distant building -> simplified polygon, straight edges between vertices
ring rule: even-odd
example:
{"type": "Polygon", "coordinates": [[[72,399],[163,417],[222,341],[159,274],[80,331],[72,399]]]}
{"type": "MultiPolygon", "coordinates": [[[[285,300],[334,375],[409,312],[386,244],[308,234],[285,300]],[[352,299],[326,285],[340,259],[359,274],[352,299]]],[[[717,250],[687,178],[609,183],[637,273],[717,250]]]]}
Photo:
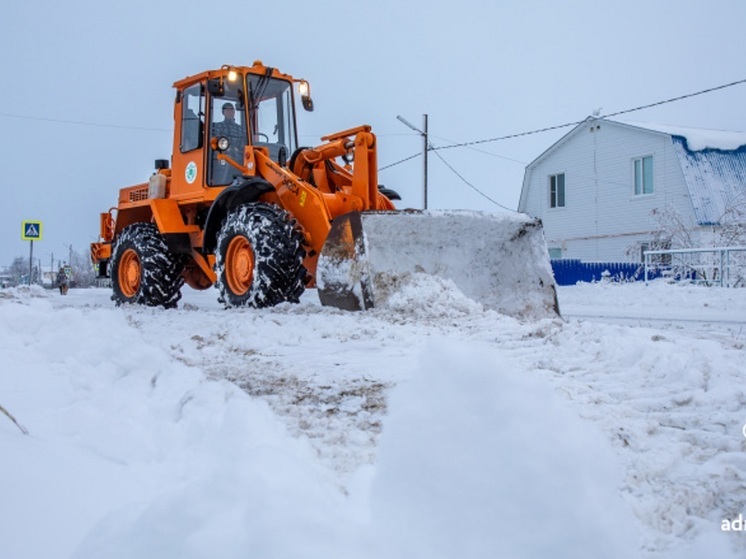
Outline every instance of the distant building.
{"type": "MultiPolygon", "coordinates": [[[[49,265],[45,266],[41,264],[34,266],[32,275],[34,282],[46,288],[51,288],[57,286],[57,269],[53,269],[49,265]]],[[[23,274],[20,275],[11,273],[8,269],[0,271],[0,287],[4,288],[9,287],[14,287],[19,284],[24,285],[28,284],[29,270],[26,266],[23,274]]]]}
{"type": "Polygon", "coordinates": [[[57,270],[49,266],[44,266],[40,266],[41,278],[41,282],[42,286],[49,288],[56,286],[57,282],[57,270]]]}
{"type": "Polygon", "coordinates": [[[746,199],[746,133],[717,131],[589,118],[563,137],[526,167],[518,210],[542,219],[551,259],[579,259],[584,261],[641,262],[641,252],[650,244],[656,225],[652,211],[673,208],[679,213],[695,235],[705,235],[718,226],[725,210],[729,205],[746,199]]]}

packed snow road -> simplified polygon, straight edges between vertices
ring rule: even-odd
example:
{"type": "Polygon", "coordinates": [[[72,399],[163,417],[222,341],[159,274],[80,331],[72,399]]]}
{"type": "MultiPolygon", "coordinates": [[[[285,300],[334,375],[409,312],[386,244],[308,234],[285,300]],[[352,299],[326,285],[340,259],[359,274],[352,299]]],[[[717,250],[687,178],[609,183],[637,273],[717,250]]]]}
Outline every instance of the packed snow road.
{"type": "MultiPolygon", "coordinates": [[[[0,540],[15,542],[16,557],[42,556],[44,542],[17,542],[28,522],[59,536],[64,556],[157,556],[156,548],[172,550],[163,556],[200,557],[200,546],[183,544],[186,534],[221,535],[224,557],[242,556],[259,540],[270,558],[288,550],[287,522],[304,534],[294,539],[307,556],[527,556],[550,552],[553,557],[741,557],[746,551],[744,533],[722,530],[746,511],[746,407],[742,381],[746,333],[739,325],[746,313],[746,291],[666,285],[590,285],[559,288],[560,306],[571,310],[566,318],[524,322],[487,311],[443,283],[424,280],[390,299],[386,307],[358,314],[320,307],[310,290],[300,303],[261,310],[223,310],[213,292],[186,291],[178,309],[113,308],[106,290],[71,290],[69,296],[14,290],[0,298],[3,353],[12,370],[0,379],[0,402],[40,441],[77,450],[75,476],[85,475],[87,451],[115,461],[119,478],[149,490],[78,497],[84,520],[63,530],[33,514],[34,507],[54,510],[71,496],[53,492],[30,499],[20,482],[9,495],[27,503],[20,513],[6,502],[0,540]],[[250,396],[245,405],[265,404],[279,423],[256,411],[246,439],[260,438],[260,448],[277,449],[255,467],[267,486],[246,480],[241,450],[223,450],[226,406],[238,399],[227,387],[224,398],[204,395],[205,381],[173,391],[173,402],[156,402],[174,414],[145,413],[154,405],[146,390],[189,377],[232,382],[250,396]],[[125,442],[80,420],[80,416],[104,418],[112,406],[127,417],[133,436],[111,427],[125,442]],[[206,415],[225,418],[215,451],[185,426],[211,437],[209,427],[194,421],[195,401],[206,415]],[[641,326],[615,323],[625,313],[655,317],[674,309],[678,320],[641,326]],[[246,494],[266,504],[264,529],[247,520],[246,494]],[[696,326],[705,313],[716,314],[727,327],[712,329],[696,326]],[[61,396],[34,393],[32,379],[56,386],[61,396]],[[164,534],[145,527],[167,519],[177,527],[164,534]],[[225,533],[214,526],[216,510],[232,529],[225,533]],[[215,454],[236,460],[236,466],[215,465],[215,454]],[[184,517],[186,502],[205,509],[184,517]],[[188,456],[195,472],[171,456],[188,456]],[[237,485],[224,497],[226,478],[237,485]],[[293,468],[276,456],[293,455],[293,468]]],[[[2,480],[27,475],[29,456],[44,456],[44,445],[32,452],[20,444],[12,423],[0,421],[0,436],[20,458],[16,468],[5,462],[2,480]]],[[[234,426],[229,444],[241,447],[241,430],[234,426]]]]}
{"type": "MultiPolygon", "coordinates": [[[[715,334],[736,339],[746,339],[746,315],[738,305],[738,290],[730,291],[717,289],[718,297],[714,298],[706,297],[707,291],[700,289],[688,289],[668,290],[657,299],[647,298],[638,299],[634,290],[628,289],[629,297],[622,301],[613,298],[605,300],[602,297],[605,292],[601,286],[597,286],[594,293],[589,293],[588,289],[569,287],[560,288],[563,298],[562,314],[564,318],[612,324],[622,324],[666,329],[685,330],[690,333],[698,332],[705,336],[715,334]],[[691,292],[697,296],[687,301],[685,292],[691,292]],[[735,308],[731,307],[726,301],[736,299],[735,308]]],[[[659,289],[656,283],[648,291],[655,292],[659,289]]]]}

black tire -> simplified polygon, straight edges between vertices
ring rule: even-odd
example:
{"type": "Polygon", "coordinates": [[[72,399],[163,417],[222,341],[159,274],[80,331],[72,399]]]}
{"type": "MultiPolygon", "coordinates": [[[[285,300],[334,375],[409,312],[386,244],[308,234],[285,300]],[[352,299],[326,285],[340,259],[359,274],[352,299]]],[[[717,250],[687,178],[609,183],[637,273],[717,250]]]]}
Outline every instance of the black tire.
{"type": "Polygon", "coordinates": [[[182,275],[183,259],[170,251],[163,237],[153,223],[136,223],[125,228],[120,235],[113,251],[111,261],[111,276],[113,291],[112,299],[119,305],[127,303],[174,308],[181,296],[180,290],[184,282],[182,275]]]}
{"type": "Polygon", "coordinates": [[[306,253],[303,247],[304,237],[291,215],[276,205],[264,203],[249,203],[240,206],[229,212],[222,225],[217,241],[216,260],[217,286],[220,301],[227,307],[251,306],[257,308],[269,307],[285,302],[298,302],[305,288],[306,270],[302,263],[306,253]]]}

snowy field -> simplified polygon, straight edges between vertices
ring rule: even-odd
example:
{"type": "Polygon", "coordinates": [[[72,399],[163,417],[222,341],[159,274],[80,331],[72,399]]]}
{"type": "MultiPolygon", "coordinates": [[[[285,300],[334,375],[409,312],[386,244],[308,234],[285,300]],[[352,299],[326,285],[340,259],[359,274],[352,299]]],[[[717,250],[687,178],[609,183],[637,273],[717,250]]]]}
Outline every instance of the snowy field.
{"type": "Polygon", "coordinates": [[[746,534],[738,521],[746,512],[746,389],[746,291],[662,284],[588,285],[559,288],[563,319],[522,322],[487,311],[461,295],[426,283],[391,299],[386,307],[360,314],[319,307],[313,290],[300,303],[267,310],[222,310],[213,291],[195,292],[185,288],[178,310],[113,307],[107,290],[73,290],[67,295],[21,288],[0,291],[0,403],[21,426],[0,413],[0,555],[12,559],[81,558],[483,558],[728,558],[746,555],[746,534]]]}

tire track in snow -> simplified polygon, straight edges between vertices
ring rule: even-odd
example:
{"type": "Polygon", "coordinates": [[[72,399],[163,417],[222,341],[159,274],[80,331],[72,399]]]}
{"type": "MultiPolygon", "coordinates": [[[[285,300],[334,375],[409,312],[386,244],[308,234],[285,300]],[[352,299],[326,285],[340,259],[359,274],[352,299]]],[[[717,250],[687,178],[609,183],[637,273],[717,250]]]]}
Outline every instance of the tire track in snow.
{"type": "MultiPolygon", "coordinates": [[[[365,313],[345,313],[305,304],[261,310],[215,311],[198,309],[171,311],[166,323],[152,314],[134,320],[148,338],[166,327],[170,332],[162,340],[175,358],[202,369],[208,377],[233,381],[250,394],[267,402],[295,435],[307,437],[323,461],[340,474],[341,485],[362,466],[375,462],[377,441],[385,418],[387,394],[413,365],[431,338],[444,337],[491,348],[497,361],[509,358],[528,374],[542,375],[579,414],[605,432],[625,471],[622,491],[645,527],[645,549],[656,556],[746,510],[746,441],[741,433],[746,395],[740,388],[740,365],[746,356],[742,346],[697,332],[577,321],[545,320],[527,324],[469,306],[453,312],[421,308],[379,309],[365,313]],[[220,312],[219,316],[200,316],[204,313],[220,312]]],[[[746,552],[742,537],[733,543],[746,552]]]]}

